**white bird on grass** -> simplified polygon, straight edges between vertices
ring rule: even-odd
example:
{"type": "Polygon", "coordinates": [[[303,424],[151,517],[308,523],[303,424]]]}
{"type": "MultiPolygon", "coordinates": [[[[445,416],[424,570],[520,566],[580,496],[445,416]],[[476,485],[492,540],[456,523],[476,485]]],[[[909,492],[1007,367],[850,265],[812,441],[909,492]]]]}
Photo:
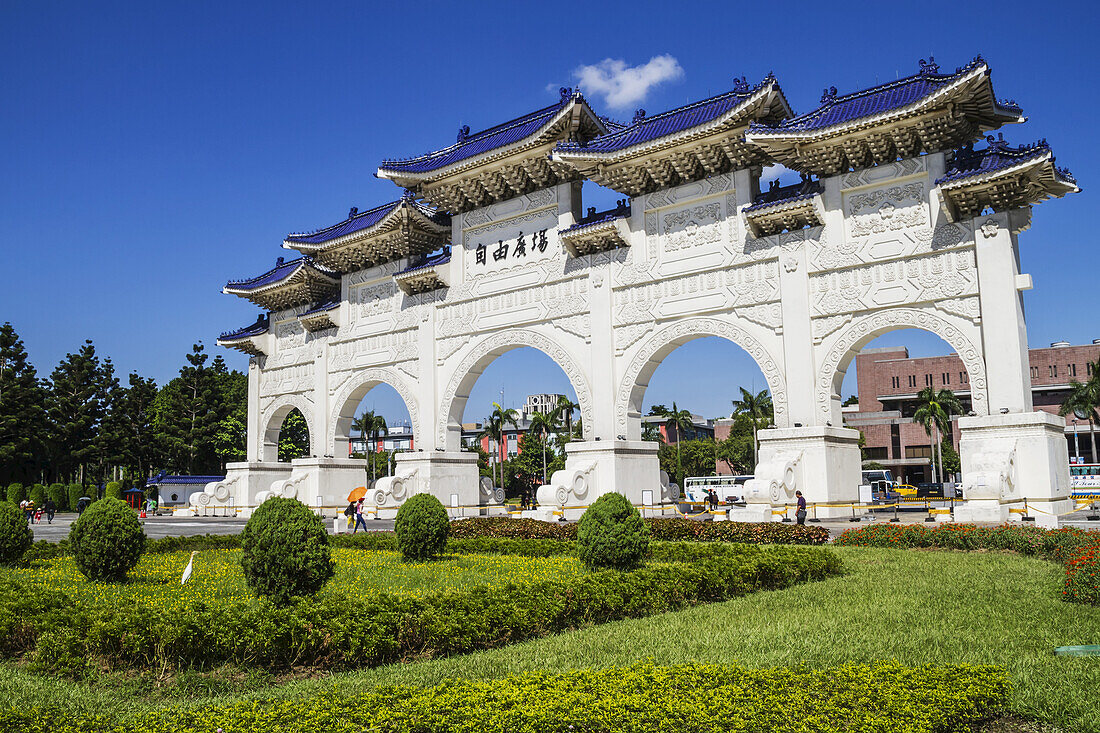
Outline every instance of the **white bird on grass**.
{"type": "Polygon", "coordinates": [[[181,585],[185,584],[191,576],[193,567],[193,559],[196,554],[198,554],[198,551],[193,551],[191,554],[187,565],[183,572],[181,580],[181,585]]]}

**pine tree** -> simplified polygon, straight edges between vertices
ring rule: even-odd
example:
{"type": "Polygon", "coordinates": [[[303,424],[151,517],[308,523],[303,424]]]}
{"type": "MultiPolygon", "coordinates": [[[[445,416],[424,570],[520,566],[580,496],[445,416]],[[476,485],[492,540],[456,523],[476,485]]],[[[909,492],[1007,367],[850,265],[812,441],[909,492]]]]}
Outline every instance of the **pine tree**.
{"type": "Polygon", "coordinates": [[[134,477],[148,478],[161,452],[153,421],[154,413],[153,406],[159,390],[153,378],[144,378],[136,373],[130,373],[128,387],[118,389],[108,414],[106,431],[110,432],[110,443],[114,448],[112,460],[126,467],[134,477]]]}
{"type": "Polygon", "coordinates": [[[156,430],[167,448],[169,468],[187,474],[212,473],[220,464],[215,451],[215,442],[220,416],[217,408],[219,379],[214,367],[206,367],[208,357],[201,343],[193,345],[193,351],[186,357],[189,364],[181,368],[180,376],[168,383],[161,391],[156,400],[156,430]]]}
{"type": "Polygon", "coordinates": [[[78,473],[81,483],[86,483],[88,478],[84,469],[96,459],[100,447],[96,439],[104,414],[105,404],[103,369],[92,342],[88,339],[77,353],[69,353],[51,373],[47,403],[47,411],[50,441],[54,458],[54,468],[58,473],[71,478],[78,473]]]}
{"type": "Polygon", "coordinates": [[[25,480],[31,478],[35,471],[45,463],[44,438],[46,433],[45,390],[37,378],[35,368],[28,362],[25,347],[9,322],[0,327],[0,483],[9,483],[14,479],[25,480]]]}

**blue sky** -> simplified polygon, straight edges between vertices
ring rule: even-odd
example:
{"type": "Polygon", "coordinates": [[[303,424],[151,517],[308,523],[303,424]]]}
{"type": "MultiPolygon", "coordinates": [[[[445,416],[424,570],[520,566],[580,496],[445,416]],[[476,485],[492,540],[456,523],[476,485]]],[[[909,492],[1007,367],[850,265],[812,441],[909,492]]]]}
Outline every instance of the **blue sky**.
{"type": "MultiPolygon", "coordinates": [[[[557,87],[583,82],[595,107],[624,120],[640,105],[653,113],[729,89],[736,75],[754,82],[773,70],[796,111],[812,109],[826,85],[846,92],[916,72],[918,59],[932,55],[950,69],[980,53],[991,63],[997,95],[1018,100],[1031,121],[1004,131],[1013,144],[1045,137],[1087,192],[1037,207],[1032,230],[1021,236],[1023,265],[1036,281],[1026,300],[1032,346],[1064,338],[1078,344],[1100,336],[1092,294],[1096,266],[1091,194],[1098,158],[1092,127],[1098,116],[1097,8],[1090,3],[1000,3],[971,8],[962,3],[882,4],[740,4],[599,3],[582,7],[523,3],[113,3],[11,2],[0,3],[0,241],[4,253],[0,319],[14,322],[42,375],[89,337],[124,373],[134,370],[163,382],[175,375],[193,341],[202,339],[212,351],[217,333],[255,320],[253,305],[219,293],[227,279],[256,275],[274,263],[285,234],[335,224],[354,205],[362,209],[396,197],[398,188],[372,175],[381,159],[418,154],[451,143],[460,124],[478,130],[554,101],[557,87]]],[[[672,402],[707,415],[724,413],[737,384],[763,380],[751,361],[731,345],[707,339],[674,352],[652,381],[647,402],[672,402]]],[[[505,356],[486,371],[472,395],[470,420],[504,387],[507,402],[564,386],[564,375],[543,356],[526,351],[505,356]]],[[[882,343],[908,343],[915,353],[943,353],[946,346],[907,334],[888,335],[882,343]]],[[[397,412],[395,396],[371,395],[383,410],[397,412]]],[[[231,365],[244,368],[244,356],[222,350],[231,365]]]]}

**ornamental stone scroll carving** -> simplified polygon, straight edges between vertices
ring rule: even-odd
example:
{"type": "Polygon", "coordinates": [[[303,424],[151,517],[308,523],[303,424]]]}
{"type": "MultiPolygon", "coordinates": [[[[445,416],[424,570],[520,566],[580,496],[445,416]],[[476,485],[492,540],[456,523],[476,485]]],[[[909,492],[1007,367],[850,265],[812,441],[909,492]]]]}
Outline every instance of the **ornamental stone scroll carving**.
{"type": "Polygon", "coordinates": [[[930,332],[943,339],[954,348],[966,367],[970,380],[972,409],[979,415],[988,415],[987,382],[984,358],[978,347],[955,325],[935,313],[909,308],[898,308],[870,314],[856,319],[838,334],[821,365],[818,375],[817,394],[818,409],[824,421],[832,418],[832,398],[836,391],[835,379],[841,362],[854,353],[860,345],[886,332],[907,328],[916,328],[930,332]]]}
{"type": "Polygon", "coordinates": [[[439,446],[445,446],[451,410],[461,383],[478,363],[497,351],[521,347],[535,348],[548,356],[564,371],[575,391],[580,409],[585,439],[589,437],[593,422],[593,400],[589,380],[575,359],[560,345],[550,338],[537,332],[525,329],[510,329],[489,336],[476,343],[457,365],[445,390],[440,404],[437,437],[439,446]]]}
{"type": "Polygon", "coordinates": [[[720,337],[732,342],[750,354],[763,373],[772,394],[774,421],[777,426],[786,426],[788,409],[785,379],[777,361],[763,344],[745,330],[731,323],[714,318],[692,318],[670,325],[660,330],[646,340],[628,366],[618,392],[616,408],[616,426],[619,434],[628,435],[628,416],[632,395],[642,371],[658,352],[673,342],[689,337],[720,337]]]}
{"type": "Polygon", "coordinates": [[[326,442],[330,454],[335,455],[335,441],[338,424],[353,393],[366,385],[386,384],[394,389],[401,397],[409,413],[413,431],[414,440],[420,440],[420,416],[419,405],[414,392],[409,386],[408,381],[394,369],[386,367],[366,369],[356,373],[344,383],[331,402],[332,412],[329,422],[329,430],[326,442]]]}

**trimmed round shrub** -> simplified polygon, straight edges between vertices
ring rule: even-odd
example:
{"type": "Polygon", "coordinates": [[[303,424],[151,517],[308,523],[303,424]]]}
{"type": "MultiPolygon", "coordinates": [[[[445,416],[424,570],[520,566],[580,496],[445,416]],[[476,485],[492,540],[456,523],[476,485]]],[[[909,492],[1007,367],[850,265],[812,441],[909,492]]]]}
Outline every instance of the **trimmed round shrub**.
{"type": "Polygon", "coordinates": [[[48,495],[54,502],[58,511],[64,511],[68,509],[68,493],[65,486],[59,483],[51,484],[47,491],[48,495]]]}
{"type": "Polygon", "coordinates": [[[26,492],[22,483],[13,483],[8,485],[6,492],[7,501],[17,505],[26,499],[26,492]]]}
{"type": "Polygon", "coordinates": [[[449,522],[446,510],[440,501],[429,493],[414,494],[398,510],[395,525],[395,530],[400,551],[406,559],[416,561],[428,559],[442,554],[449,534],[449,522]]]}
{"type": "Polygon", "coordinates": [[[288,605],[294,597],[313,595],[323,587],[335,572],[328,535],[321,519],[309,508],[295,499],[271,496],[254,511],[241,535],[241,565],[248,585],[256,594],[268,597],[278,605],[288,605]]]}
{"type": "Polygon", "coordinates": [[[80,496],[90,496],[90,494],[86,494],[82,485],[77,483],[69,484],[67,488],[68,506],[71,511],[76,511],[80,496]]]}
{"type": "Polygon", "coordinates": [[[23,513],[15,504],[0,501],[0,563],[7,564],[18,562],[33,543],[33,534],[23,513]]]}
{"type": "Polygon", "coordinates": [[[108,498],[113,498],[121,500],[123,499],[122,483],[113,481],[107,483],[105,487],[105,492],[104,496],[108,498]]]}
{"type": "Polygon", "coordinates": [[[75,561],[79,570],[90,580],[120,583],[137,563],[145,547],[146,537],[135,513],[122,500],[107,498],[90,505],[71,527],[69,538],[75,561]]]}
{"type": "Polygon", "coordinates": [[[45,486],[41,484],[35,484],[29,489],[28,496],[35,504],[39,508],[44,506],[47,496],[47,491],[45,486]]]}
{"type": "Polygon", "coordinates": [[[600,569],[609,568],[623,570],[634,569],[642,564],[649,548],[650,532],[636,508],[631,505],[624,495],[610,492],[598,498],[585,512],[578,523],[577,540],[579,558],[589,569],[600,569]]]}

